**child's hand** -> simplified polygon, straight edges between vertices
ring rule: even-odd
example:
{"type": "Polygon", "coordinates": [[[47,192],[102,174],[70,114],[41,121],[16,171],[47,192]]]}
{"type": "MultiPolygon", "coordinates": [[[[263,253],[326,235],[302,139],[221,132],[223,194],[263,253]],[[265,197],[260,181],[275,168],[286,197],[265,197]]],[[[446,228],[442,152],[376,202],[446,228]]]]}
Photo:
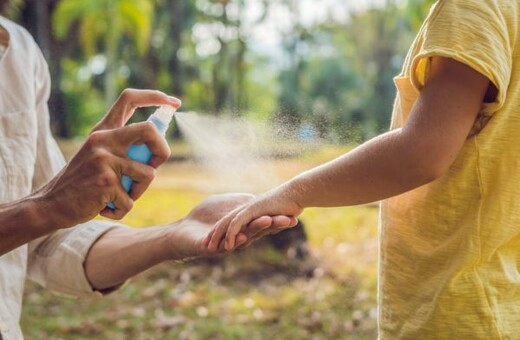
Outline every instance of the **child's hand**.
{"type": "Polygon", "coordinates": [[[260,237],[269,234],[274,234],[288,227],[293,227],[297,222],[296,217],[302,212],[302,208],[294,201],[288,197],[283,188],[277,188],[235,209],[222,218],[215,226],[213,230],[209,233],[204,242],[210,251],[215,251],[220,248],[222,241],[225,249],[229,251],[238,246],[236,239],[240,236],[242,238],[248,234],[248,240],[240,243],[250,243],[251,239],[260,237]],[[291,218],[291,224],[288,226],[280,226],[275,223],[271,227],[252,234],[248,229],[251,222],[262,216],[286,216],[291,218]]]}

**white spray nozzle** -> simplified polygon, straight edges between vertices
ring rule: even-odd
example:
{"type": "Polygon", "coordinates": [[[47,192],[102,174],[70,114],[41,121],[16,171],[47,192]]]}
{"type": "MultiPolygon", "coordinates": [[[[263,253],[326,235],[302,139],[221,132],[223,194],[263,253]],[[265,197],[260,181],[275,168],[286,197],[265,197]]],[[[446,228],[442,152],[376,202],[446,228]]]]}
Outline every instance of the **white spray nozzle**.
{"type": "Polygon", "coordinates": [[[176,110],[176,109],[173,108],[169,106],[160,106],[153,114],[158,120],[166,126],[168,126],[170,123],[176,110]]]}

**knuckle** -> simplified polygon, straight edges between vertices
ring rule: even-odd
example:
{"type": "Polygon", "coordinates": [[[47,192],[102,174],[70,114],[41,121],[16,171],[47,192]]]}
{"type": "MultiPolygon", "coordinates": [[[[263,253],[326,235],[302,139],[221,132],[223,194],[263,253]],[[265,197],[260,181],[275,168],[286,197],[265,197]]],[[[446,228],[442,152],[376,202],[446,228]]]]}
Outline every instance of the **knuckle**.
{"type": "Polygon", "coordinates": [[[110,154],[109,152],[101,148],[97,148],[92,151],[92,160],[98,165],[104,164],[105,163],[109,160],[111,155],[110,154]]]}
{"type": "Polygon", "coordinates": [[[134,100],[138,91],[139,90],[128,88],[124,90],[123,90],[120,96],[119,100],[125,104],[127,108],[133,109],[137,108],[138,105],[134,102],[134,100]]]}
{"type": "Polygon", "coordinates": [[[135,91],[136,90],[129,88],[127,88],[123,90],[120,95],[120,99],[124,101],[130,99],[133,95],[135,91]]]}
{"type": "Polygon", "coordinates": [[[166,160],[170,158],[171,154],[171,150],[167,145],[166,143],[164,150],[164,159],[166,160]]]}
{"type": "Polygon", "coordinates": [[[109,171],[103,171],[98,177],[97,181],[97,185],[102,188],[110,188],[118,184],[118,177],[113,172],[109,171]]]}
{"type": "Polygon", "coordinates": [[[166,98],[167,96],[166,94],[161,91],[157,90],[152,90],[154,95],[158,97],[161,97],[166,98]]]}
{"type": "Polygon", "coordinates": [[[85,142],[85,146],[91,148],[100,144],[103,138],[103,132],[99,131],[93,131],[87,138],[85,142]]]}
{"type": "Polygon", "coordinates": [[[119,210],[112,216],[110,217],[114,220],[120,220],[127,214],[125,213],[120,210],[119,210]]]}
{"type": "Polygon", "coordinates": [[[155,138],[157,135],[157,131],[153,123],[146,121],[147,122],[143,122],[142,131],[144,138],[149,139],[155,138]]]}
{"type": "Polygon", "coordinates": [[[156,174],[156,170],[153,167],[147,166],[145,171],[144,172],[145,181],[150,182],[154,179],[156,174]]]}
{"type": "Polygon", "coordinates": [[[134,201],[130,198],[128,198],[125,203],[125,210],[126,212],[125,211],[125,215],[127,211],[128,212],[132,209],[134,205],[134,201]]]}
{"type": "Polygon", "coordinates": [[[242,227],[241,226],[241,225],[243,218],[244,214],[242,213],[238,213],[233,219],[230,224],[230,229],[234,229],[242,227]]]}
{"type": "Polygon", "coordinates": [[[170,156],[170,152],[165,150],[158,150],[155,154],[157,160],[156,165],[160,165],[167,161],[168,160],[170,156]]]}

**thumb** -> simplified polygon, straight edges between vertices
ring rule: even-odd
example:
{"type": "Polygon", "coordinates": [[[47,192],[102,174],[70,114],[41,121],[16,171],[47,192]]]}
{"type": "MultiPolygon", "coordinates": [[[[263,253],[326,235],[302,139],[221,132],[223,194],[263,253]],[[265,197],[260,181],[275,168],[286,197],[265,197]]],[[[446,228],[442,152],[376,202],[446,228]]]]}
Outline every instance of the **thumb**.
{"type": "Polygon", "coordinates": [[[160,91],[154,90],[125,89],[107,113],[98,124],[94,127],[93,131],[118,128],[124,126],[133,114],[137,108],[144,107],[168,105],[177,110],[181,105],[181,101],[174,97],[169,96],[160,91]]]}

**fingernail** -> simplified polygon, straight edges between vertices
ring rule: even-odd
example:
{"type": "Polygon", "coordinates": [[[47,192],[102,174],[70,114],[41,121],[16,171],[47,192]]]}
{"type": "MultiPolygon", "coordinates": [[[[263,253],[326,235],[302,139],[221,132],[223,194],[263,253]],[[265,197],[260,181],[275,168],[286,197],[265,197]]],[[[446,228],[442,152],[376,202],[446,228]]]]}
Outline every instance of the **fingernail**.
{"type": "Polygon", "coordinates": [[[174,105],[178,108],[182,105],[182,101],[181,100],[177,98],[172,96],[168,96],[168,98],[172,101],[174,105]]]}

